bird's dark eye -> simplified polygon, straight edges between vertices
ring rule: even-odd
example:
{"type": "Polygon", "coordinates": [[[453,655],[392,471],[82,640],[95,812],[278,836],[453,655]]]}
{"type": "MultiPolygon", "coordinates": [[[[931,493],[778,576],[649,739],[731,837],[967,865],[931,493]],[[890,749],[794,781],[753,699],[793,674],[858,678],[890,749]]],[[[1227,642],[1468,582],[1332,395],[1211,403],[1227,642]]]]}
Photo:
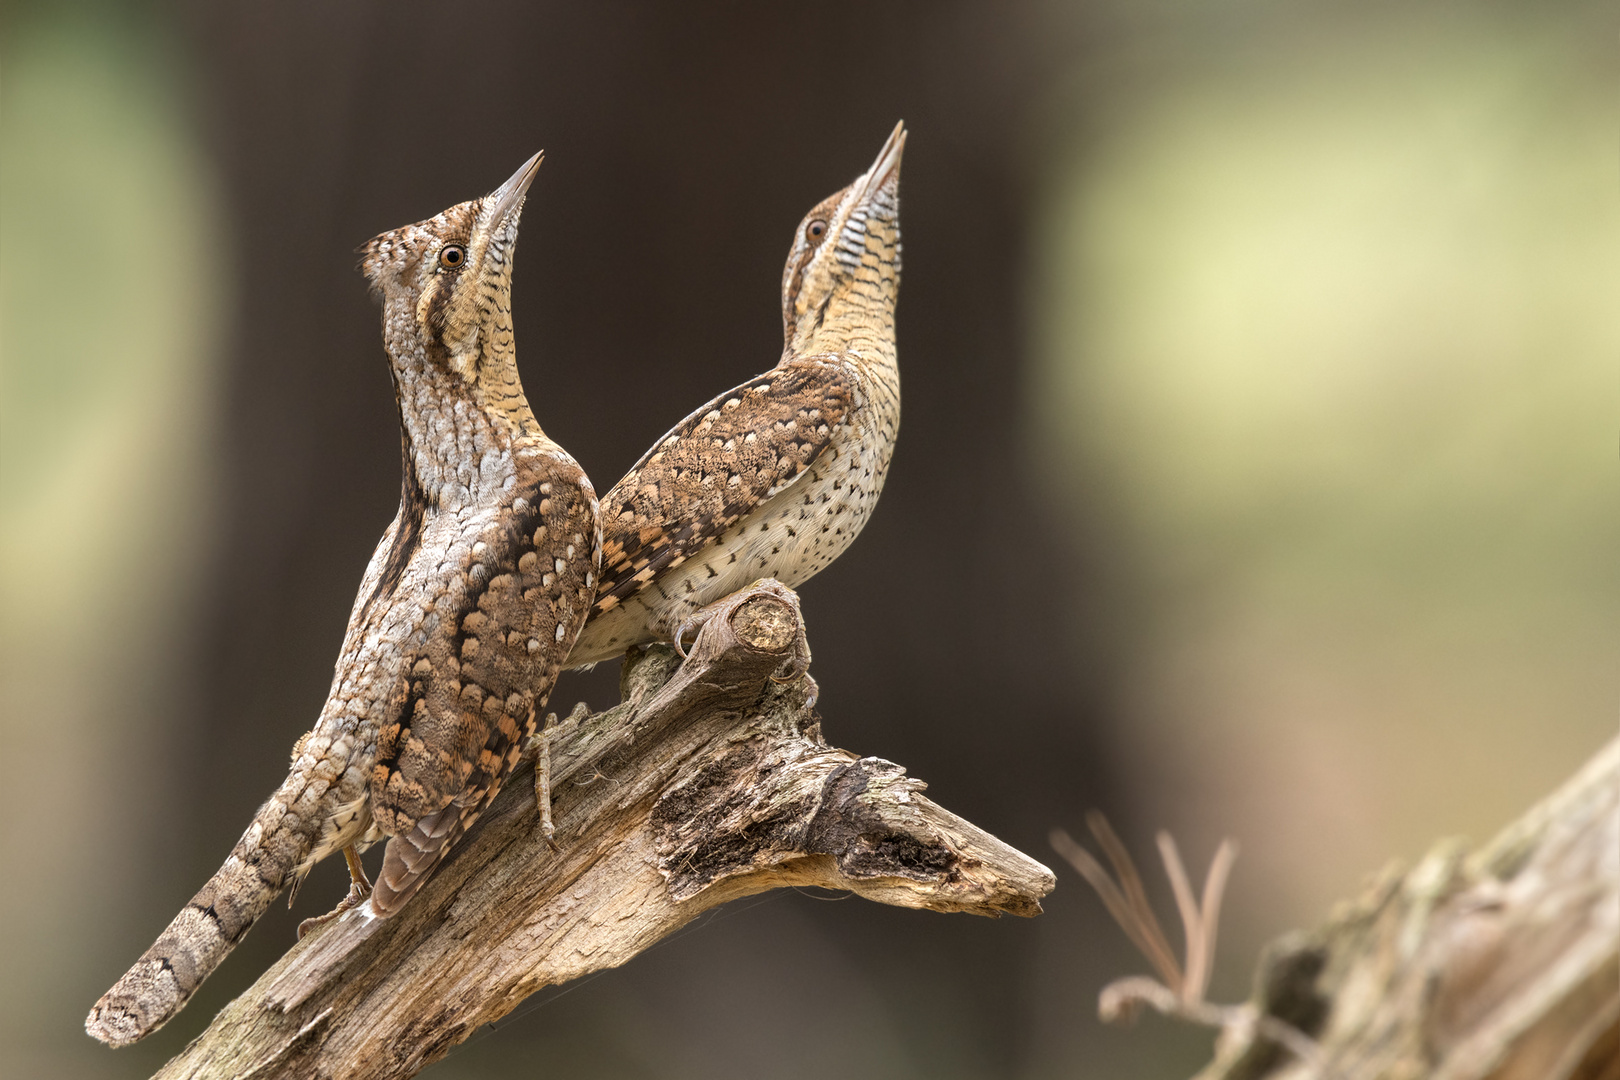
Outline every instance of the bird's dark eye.
{"type": "Polygon", "coordinates": [[[826,221],[819,219],[811,221],[806,227],[805,234],[807,240],[813,242],[820,241],[827,233],[828,225],[826,221]]]}
{"type": "Polygon", "coordinates": [[[458,244],[448,244],[440,251],[438,261],[441,268],[449,270],[458,270],[464,265],[466,258],[465,248],[458,244]]]}

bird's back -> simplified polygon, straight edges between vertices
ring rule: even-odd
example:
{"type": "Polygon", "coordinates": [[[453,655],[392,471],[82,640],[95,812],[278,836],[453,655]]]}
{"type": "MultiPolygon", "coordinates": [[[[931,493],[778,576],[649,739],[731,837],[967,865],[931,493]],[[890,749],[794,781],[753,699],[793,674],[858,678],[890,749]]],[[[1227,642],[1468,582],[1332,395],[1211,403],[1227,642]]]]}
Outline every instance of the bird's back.
{"type": "Polygon", "coordinates": [[[847,356],[797,357],[713,399],[668,433],[603,499],[605,571],[593,614],[567,661],[573,667],[614,657],[630,646],[669,637],[686,616],[763,577],[773,577],[792,587],[809,579],[839,557],[864,526],[883,486],[899,425],[898,379],[847,356]]]}

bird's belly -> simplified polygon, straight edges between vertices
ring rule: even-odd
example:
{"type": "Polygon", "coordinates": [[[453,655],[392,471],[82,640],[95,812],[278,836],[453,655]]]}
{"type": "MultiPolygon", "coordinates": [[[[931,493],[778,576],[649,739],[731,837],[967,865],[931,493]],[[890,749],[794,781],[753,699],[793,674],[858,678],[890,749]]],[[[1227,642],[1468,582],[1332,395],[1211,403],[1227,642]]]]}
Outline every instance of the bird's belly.
{"type": "Polygon", "coordinates": [[[792,588],[814,576],[846,550],[864,526],[880,495],[893,447],[892,423],[879,438],[876,426],[866,429],[867,437],[834,441],[803,475],[742,519],[716,541],[658,575],[648,586],[605,613],[593,617],[579,637],[567,663],[574,668],[618,656],[631,646],[671,638],[687,616],[765,577],[774,577],[792,588]]]}
{"type": "Polygon", "coordinates": [[[858,443],[831,446],[801,478],[747,516],[712,545],[700,550],[673,572],[663,576],[647,591],[659,598],[653,602],[670,631],[689,614],[762,578],[772,577],[793,588],[831,564],[850,545],[866,523],[878,497],[885,470],[873,459],[877,455],[858,443]]]}

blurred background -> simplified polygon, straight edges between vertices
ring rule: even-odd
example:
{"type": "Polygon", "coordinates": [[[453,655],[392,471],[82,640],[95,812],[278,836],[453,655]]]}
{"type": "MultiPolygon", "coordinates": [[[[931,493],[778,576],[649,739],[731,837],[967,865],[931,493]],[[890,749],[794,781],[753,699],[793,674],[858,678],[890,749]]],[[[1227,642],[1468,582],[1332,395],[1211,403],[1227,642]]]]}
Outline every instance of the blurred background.
{"type": "MultiPolygon", "coordinates": [[[[83,1014],[222,860],[321,705],[357,581],[397,502],[398,442],[376,311],[354,266],[359,242],[491,189],[537,148],[548,153],[525,215],[515,300],[522,372],[538,417],[604,488],[688,409],[777,360],[779,268],[801,214],[866,167],[897,118],[911,129],[903,181],[906,268],[898,321],[906,419],[882,509],[849,554],[802,590],[830,741],[904,763],[947,806],[1054,866],[1046,832],[1101,807],[1148,865],[1153,829],[1173,829],[1199,876],[1222,835],[1240,842],[1213,996],[1240,999],[1263,941],[1318,920],[1369,873],[1448,834],[1484,839],[1568,774],[1615,730],[1620,629],[1620,510],[1615,483],[1620,205],[1614,13],[1609,5],[1280,1],[743,4],[296,2],[275,5],[14,0],[0,42],[0,302],[4,747],[0,1072],[9,1077],[140,1077],[159,1066],[293,941],[294,924],[342,895],[342,865],[324,865],[290,911],[270,915],[174,1023],[135,1049],[109,1052],[81,1034],[83,1014]]],[[[427,1072],[430,1077],[1176,1077],[1206,1060],[1210,1037],[1153,1019],[1121,1032],[1094,1019],[1099,986],[1143,968],[1078,876],[1064,866],[1042,918],[984,921],[783,892],[734,904],[616,971],[539,995],[427,1072]]],[[[613,702],[614,670],[561,683],[553,705],[613,702]]]]}

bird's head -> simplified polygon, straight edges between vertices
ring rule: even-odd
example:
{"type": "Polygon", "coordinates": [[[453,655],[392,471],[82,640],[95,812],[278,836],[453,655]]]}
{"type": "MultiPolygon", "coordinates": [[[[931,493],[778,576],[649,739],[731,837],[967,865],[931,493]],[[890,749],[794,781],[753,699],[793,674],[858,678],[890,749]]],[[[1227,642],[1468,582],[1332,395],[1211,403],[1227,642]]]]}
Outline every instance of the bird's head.
{"type": "Polygon", "coordinates": [[[362,247],[362,271],[384,304],[384,338],[399,377],[441,372],[455,375],[497,406],[523,400],[517,377],[511,310],[511,279],[519,219],[526,194],[544,155],[538,152],[501,186],[483,198],[461,203],[427,220],[381,234],[362,247]]]}
{"type": "Polygon", "coordinates": [[[903,123],[897,125],[870,168],[850,185],[820,202],[801,222],[784,269],[782,289],[785,350],[794,355],[845,350],[853,340],[884,335],[892,342],[894,308],[899,287],[901,256],[898,197],[901,160],[907,135],[903,123]]]}

